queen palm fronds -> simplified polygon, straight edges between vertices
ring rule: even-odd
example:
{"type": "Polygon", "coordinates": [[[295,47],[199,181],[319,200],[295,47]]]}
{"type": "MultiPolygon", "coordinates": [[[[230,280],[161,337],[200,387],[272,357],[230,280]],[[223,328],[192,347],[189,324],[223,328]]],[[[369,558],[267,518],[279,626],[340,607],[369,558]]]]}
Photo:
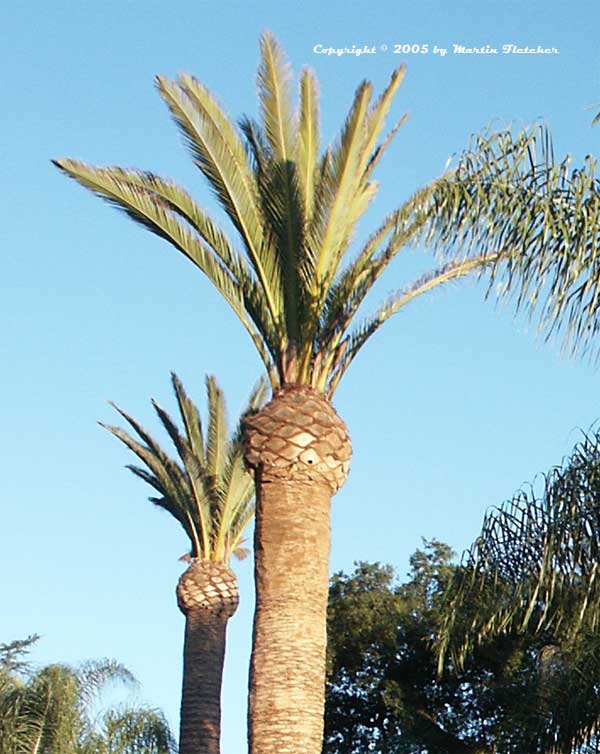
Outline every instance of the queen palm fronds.
{"type": "MultiPolygon", "coordinates": [[[[386,138],[383,134],[384,123],[405,73],[404,65],[397,69],[379,97],[374,97],[371,83],[364,81],[358,88],[336,142],[322,150],[319,132],[317,82],[309,69],[301,72],[298,103],[292,98],[290,70],[282,50],[270,33],[261,38],[261,60],[258,72],[259,119],[244,117],[237,126],[209,90],[192,76],[183,73],[176,81],[159,76],[157,86],[184,138],[193,159],[217,197],[235,232],[230,237],[183,188],[152,173],[116,167],[97,168],[69,158],[54,161],[62,171],[174,246],[208,277],[243,323],[263,361],[273,388],[292,383],[308,385],[331,397],[347,364],[340,355],[355,353],[378,328],[354,322],[358,310],[380,276],[400,251],[420,241],[436,245],[456,266],[456,276],[486,270],[509,290],[521,279],[520,304],[536,298],[551,275],[558,276],[543,315],[544,321],[558,317],[566,305],[573,320],[597,300],[592,269],[584,300],[564,293],[574,280],[560,260],[574,253],[582,263],[596,252],[599,207],[593,160],[569,173],[569,160],[555,164],[548,130],[539,127],[514,135],[508,130],[478,136],[460,158],[457,166],[422,188],[387,217],[363,243],[358,238],[358,223],[378,191],[372,172],[405,119],[401,117],[386,138]]],[[[373,317],[381,323],[381,312],[395,313],[408,301],[401,297],[391,309],[382,308],[373,317]]]]}
{"type": "MultiPolygon", "coordinates": [[[[92,707],[108,684],[119,682],[131,687],[138,683],[128,669],[113,660],[89,661],[76,668],[61,664],[52,664],[35,671],[28,661],[21,659],[17,666],[2,659],[0,666],[0,754],[175,754],[175,743],[163,714],[152,709],[124,707],[105,711],[101,726],[97,726],[91,713],[92,707]]],[[[28,646],[38,637],[31,637],[24,642],[15,642],[11,645],[19,652],[20,646],[28,646]]]]}
{"type": "Polygon", "coordinates": [[[537,705],[541,727],[538,734],[552,752],[586,751],[585,746],[600,724],[600,584],[598,572],[600,568],[600,431],[585,436],[562,466],[554,468],[530,487],[521,490],[501,507],[492,509],[486,514],[481,534],[465,555],[446,594],[446,604],[438,644],[440,672],[448,661],[461,668],[472,652],[487,641],[501,635],[527,636],[541,647],[538,658],[540,695],[537,705]]]}
{"type": "MultiPolygon", "coordinates": [[[[242,546],[244,532],[254,513],[254,484],[244,465],[239,426],[231,438],[227,438],[227,423],[224,397],[214,377],[207,377],[206,384],[208,403],[208,424],[205,432],[199,411],[186,392],[179,378],[172,372],[172,382],[184,431],[181,431],[166,411],[154,400],[153,406],[177,453],[178,459],[173,458],[163,450],[158,442],[129,414],[112,404],[134,431],[137,439],[121,428],[101,424],[134,452],[143,463],[145,467],[127,466],[133,473],[145,481],[158,492],[159,496],[149,498],[151,502],[170,513],[180,524],[190,539],[192,558],[228,562],[232,554],[245,555],[242,546]]],[[[266,398],[266,383],[262,380],[253,391],[248,404],[248,411],[257,410],[266,398]]]]}
{"type": "Polygon", "coordinates": [[[455,168],[439,181],[429,197],[432,221],[428,228],[430,241],[444,254],[453,257],[457,254],[495,255],[498,261],[491,269],[490,287],[500,296],[514,296],[517,308],[538,317],[540,330],[548,336],[561,333],[565,350],[598,353],[597,336],[600,329],[600,181],[596,175],[597,161],[589,155],[581,168],[573,168],[570,155],[559,161],[555,157],[550,133],[542,124],[516,134],[509,129],[477,135],[458,159],[455,168]]]}
{"type": "MultiPolygon", "coordinates": [[[[99,743],[97,750],[91,749],[89,754],[174,754],[177,750],[175,740],[170,730],[164,714],[159,710],[148,707],[118,707],[109,710],[103,714],[99,725],[100,731],[98,735],[99,743]]],[[[88,754],[86,750],[81,754],[88,754]]]]}
{"type": "Polygon", "coordinates": [[[542,635],[546,632],[557,633],[566,641],[574,640],[582,631],[596,632],[600,619],[600,582],[597,577],[600,566],[600,433],[588,435],[578,444],[563,465],[553,469],[538,481],[544,485],[541,494],[536,492],[535,485],[521,490],[501,507],[491,509],[486,515],[480,536],[466,553],[450,592],[449,601],[453,609],[447,622],[444,633],[457,661],[461,663],[469,649],[488,636],[511,631],[530,631],[542,635]],[[477,609],[464,611],[469,603],[477,609]]]}

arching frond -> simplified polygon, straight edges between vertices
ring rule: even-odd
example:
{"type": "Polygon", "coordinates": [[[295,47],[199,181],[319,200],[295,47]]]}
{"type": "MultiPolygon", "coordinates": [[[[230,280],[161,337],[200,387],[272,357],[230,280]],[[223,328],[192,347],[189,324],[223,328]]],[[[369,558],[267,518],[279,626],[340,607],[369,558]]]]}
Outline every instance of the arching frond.
{"type": "MultiPolygon", "coordinates": [[[[184,224],[178,216],[182,211],[173,209],[171,200],[152,189],[157,185],[157,181],[142,182],[139,175],[116,168],[95,168],[73,160],[55,160],[57,167],[157,235],[170,242],[204,273],[223,296],[246,328],[273,381],[273,365],[278,356],[273,324],[269,313],[262,304],[263,300],[251,275],[239,258],[226,246],[224,237],[219,235],[214,226],[201,225],[201,216],[192,214],[185,220],[192,220],[201,227],[205,235],[211,234],[219,252],[214,251],[205,244],[202,238],[194,233],[192,221],[184,224]]],[[[178,207],[182,208],[184,195],[180,194],[178,207]]]]}
{"type": "Polygon", "coordinates": [[[339,353],[339,357],[331,362],[327,390],[328,394],[333,394],[342,376],[356,355],[369,338],[392,316],[414,299],[443,284],[472,274],[477,271],[482,271],[496,262],[497,258],[490,255],[470,259],[459,262],[449,262],[441,268],[427,273],[406,288],[392,294],[382,305],[379,310],[347,337],[343,347],[339,353]]]}
{"type": "Polygon", "coordinates": [[[536,750],[578,754],[595,750],[600,723],[600,638],[600,582],[600,432],[594,431],[576,445],[569,458],[499,507],[490,509],[485,517],[480,536],[466,553],[447,591],[438,641],[439,669],[443,670],[447,662],[461,667],[479,646],[500,636],[536,642],[541,646],[538,658],[539,689],[534,712],[540,719],[536,750]]]}
{"type": "Polygon", "coordinates": [[[108,754],[172,754],[176,754],[177,750],[176,740],[169,728],[168,722],[161,711],[146,707],[120,707],[106,711],[102,716],[100,723],[101,734],[98,740],[106,745],[108,754]]]}
{"type": "Polygon", "coordinates": [[[133,428],[137,435],[142,439],[141,443],[137,441],[121,428],[99,423],[131,449],[150,470],[156,482],[155,488],[159,490],[163,495],[179,499],[184,497],[187,485],[184,473],[177,463],[163,451],[157,441],[148,434],[137,421],[113,404],[115,409],[120,413],[133,428]]]}

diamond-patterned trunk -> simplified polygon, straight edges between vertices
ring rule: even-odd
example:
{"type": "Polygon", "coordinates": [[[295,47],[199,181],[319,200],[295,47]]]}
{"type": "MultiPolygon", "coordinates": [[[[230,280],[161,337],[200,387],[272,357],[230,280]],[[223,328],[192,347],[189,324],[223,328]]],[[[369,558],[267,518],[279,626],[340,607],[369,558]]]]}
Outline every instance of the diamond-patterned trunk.
{"type": "Polygon", "coordinates": [[[255,564],[256,606],[250,676],[249,719],[250,754],[320,754],[322,749],[326,642],[326,618],[330,540],[330,499],[346,479],[352,449],[346,427],[324,396],[305,386],[286,386],[258,413],[244,418],[246,462],[254,472],[257,494],[255,537],[255,564]]]}
{"type": "Polygon", "coordinates": [[[177,602],[186,618],[180,728],[179,754],[220,754],[221,689],[226,640],[226,623],[236,610],[239,599],[236,577],[226,564],[210,561],[195,560],[180,578],[177,588],[177,602]]]}

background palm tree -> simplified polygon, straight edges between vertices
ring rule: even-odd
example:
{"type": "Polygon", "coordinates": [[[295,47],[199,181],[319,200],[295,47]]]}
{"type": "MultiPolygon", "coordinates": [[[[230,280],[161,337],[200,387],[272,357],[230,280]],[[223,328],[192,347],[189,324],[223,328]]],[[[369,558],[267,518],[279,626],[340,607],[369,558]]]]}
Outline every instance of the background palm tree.
{"type": "Polygon", "coordinates": [[[537,219],[529,229],[532,239],[540,227],[553,232],[553,216],[538,213],[537,195],[544,190],[543,162],[532,167],[529,160],[539,132],[497,138],[495,154],[485,140],[457,167],[419,191],[378,225],[347,262],[359,221],[378,191],[372,172],[405,118],[382,140],[383,124],[404,74],[404,66],[395,71],[381,95],[374,100],[370,82],[360,84],[338,140],[322,152],[319,138],[317,81],[308,69],[301,73],[299,109],[292,103],[289,66],[272,35],[263,35],[258,79],[260,122],[244,117],[237,128],[205,86],[187,74],[174,81],[159,76],[156,85],[182,132],[194,160],[216,194],[238,237],[234,243],[182,188],[151,173],[119,168],[95,168],[71,159],[56,160],[56,166],[176,247],[208,277],[244,324],[265,366],[273,389],[273,401],[246,420],[246,462],[255,472],[257,499],[255,538],[256,608],[250,682],[249,738],[252,754],[280,754],[286,750],[318,754],[322,743],[328,576],[330,499],[347,477],[351,450],[348,431],[329,401],[355,355],[382,324],[414,298],[443,283],[500,264],[500,254],[520,254],[526,246],[501,245],[465,259],[453,259],[387,299],[374,314],[354,326],[361,304],[388,265],[402,249],[421,239],[453,249],[482,218],[509,235],[530,206],[537,219]],[[514,196],[505,187],[529,171],[537,177],[514,196]],[[478,204],[470,197],[481,190],[487,197],[478,204]]]}
{"type": "MultiPolygon", "coordinates": [[[[178,462],[164,452],[157,441],[131,416],[114,406],[134,430],[139,441],[118,427],[105,427],[133,451],[144,464],[144,468],[128,466],[130,470],[157,490],[160,497],[150,497],[151,502],[168,512],[180,523],[190,540],[191,551],[183,557],[191,563],[180,579],[177,588],[177,602],[186,619],[179,752],[183,754],[217,754],[220,749],[221,690],[227,623],[237,608],[239,597],[236,577],[228,565],[232,554],[242,558],[249,552],[242,547],[244,532],[254,513],[254,489],[252,479],[245,469],[239,428],[228,440],[224,397],[213,376],[207,377],[208,427],[204,433],[198,409],[188,396],[176,375],[172,373],[172,382],[184,430],[180,432],[167,412],[153,400],[153,405],[179,456],[178,462]]],[[[267,385],[261,381],[249,400],[248,411],[257,410],[264,400],[267,385]]]]}
{"type": "Polygon", "coordinates": [[[520,491],[500,508],[494,508],[486,515],[481,534],[465,555],[446,594],[445,616],[440,633],[440,670],[447,659],[457,667],[462,667],[475,649],[488,640],[502,635],[518,649],[524,636],[534,637],[538,645],[537,659],[539,686],[535,702],[530,712],[539,722],[533,739],[529,744],[531,751],[555,752],[590,751],[591,738],[600,725],[600,582],[600,432],[594,432],[579,443],[562,466],[553,469],[529,488],[520,491]]]}
{"type": "Polygon", "coordinates": [[[176,750],[175,742],[163,714],[151,708],[126,706],[105,711],[99,723],[93,716],[93,706],[104,688],[110,683],[121,682],[130,686],[136,684],[135,677],[123,666],[111,660],[91,661],[75,668],[62,664],[52,664],[35,671],[23,657],[38,637],[33,636],[26,640],[0,646],[0,754],[174,754],[176,750]]]}
{"type": "MultiPolygon", "coordinates": [[[[244,557],[248,552],[242,545],[245,530],[254,514],[254,488],[252,479],[245,469],[241,444],[240,428],[228,439],[224,397],[214,377],[207,377],[208,427],[204,434],[198,409],[188,396],[178,376],[172,373],[172,382],[184,430],[182,434],[168,414],[156,401],[152,403],[179,456],[179,462],[164,452],[157,441],[130,415],[114,406],[136,433],[139,441],[120,428],[103,425],[130,448],[144,464],[144,468],[127,466],[161,495],[150,498],[151,502],[167,511],[180,523],[190,540],[191,551],[182,558],[190,564],[177,585],[177,602],[186,619],[183,659],[183,682],[179,750],[180,754],[216,754],[220,749],[221,717],[221,691],[227,622],[235,612],[239,601],[237,579],[229,566],[230,556],[244,557]]],[[[247,410],[254,411],[264,402],[266,383],[260,382],[250,397],[247,410]]]]}

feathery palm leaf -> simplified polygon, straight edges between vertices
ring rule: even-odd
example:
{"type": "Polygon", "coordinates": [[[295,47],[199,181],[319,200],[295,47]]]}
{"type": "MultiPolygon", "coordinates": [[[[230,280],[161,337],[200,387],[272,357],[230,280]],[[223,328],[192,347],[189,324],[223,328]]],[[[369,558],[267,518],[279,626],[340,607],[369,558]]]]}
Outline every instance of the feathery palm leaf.
{"type": "MultiPolygon", "coordinates": [[[[156,401],[151,402],[177,453],[178,460],[171,458],[151,435],[132,417],[118,407],[113,406],[129,424],[139,439],[135,438],[119,427],[102,425],[132,450],[144,464],[144,467],[128,466],[130,470],[159,492],[160,497],[150,497],[151,502],[169,512],[181,525],[191,541],[191,558],[227,562],[232,554],[240,547],[245,529],[254,514],[254,491],[252,479],[244,467],[239,426],[231,438],[227,438],[226,418],[224,397],[214,377],[207,377],[206,384],[208,403],[208,430],[204,433],[199,411],[187,394],[179,378],[173,372],[172,382],[183,426],[182,433],[169,415],[156,401]]],[[[261,380],[250,398],[248,410],[256,410],[266,399],[266,383],[261,380]]]]}
{"type": "Polygon", "coordinates": [[[517,308],[539,316],[539,328],[549,334],[563,332],[563,346],[573,351],[589,348],[596,350],[595,341],[600,325],[600,182],[596,176],[596,160],[587,156],[582,168],[573,168],[570,155],[560,161],[556,161],[550,135],[547,129],[540,125],[516,135],[507,130],[476,136],[469,147],[459,158],[456,168],[446,177],[439,180],[429,200],[435,208],[428,230],[429,238],[446,254],[474,251],[477,255],[500,254],[501,262],[492,268],[490,288],[494,281],[501,296],[515,295],[517,308]]]}
{"type": "Polygon", "coordinates": [[[175,739],[170,730],[164,714],[158,710],[150,708],[140,707],[136,708],[118,708],[109,710],[102,716],[100,742],[107,748],[99,750],[98,754],[154,754],[174,754],[177,750],[175,739]]]}

